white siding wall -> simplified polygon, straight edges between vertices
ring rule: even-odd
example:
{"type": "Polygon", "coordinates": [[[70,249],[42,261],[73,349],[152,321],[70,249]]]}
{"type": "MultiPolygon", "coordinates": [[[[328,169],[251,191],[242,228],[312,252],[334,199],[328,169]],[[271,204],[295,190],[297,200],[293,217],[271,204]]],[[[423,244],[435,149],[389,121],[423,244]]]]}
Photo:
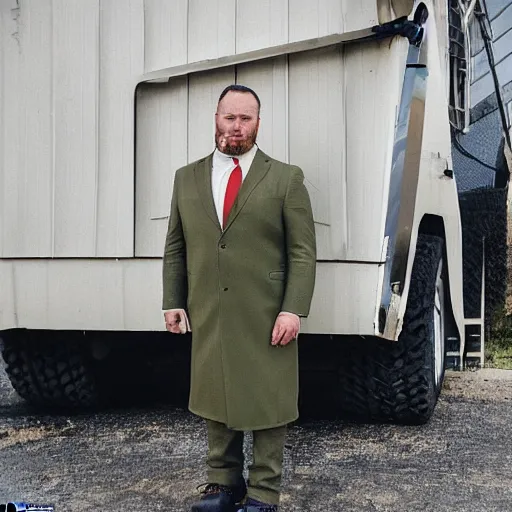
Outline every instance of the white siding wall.
{"type": "Polygon", "coordinates": [[[97,241],[96,254],[100,256],[129,256],[133,254],[134,238],[133,220],[134,216],[134,93],[135,83],[144,63],[144,47],[143,0],[102,0],[100,15],[100,67],[99,84],[98,183],[96,225],[97,241]]]}
{"type": "Polygon", "coordinates": [[[0,152],[0,257],[77,257],[133,255],[134,233],[133,149],[134,133],[134,88],[143,70],[144,34],[143,0],[49,0],[27,1],[0,0],[0,77],[1,82],[0,109],[1,129],[0,152]]]}
{"type": "Polygon", "coordinates": [[[53,249],[56,256],[94,255],[96,236],[96,205],[98,185],[98,143],[99,57],[99,1],[88,2],[63,0],[53,0],[52,23],[53,40],[51,62],[53,73],[53,103],[54,193],[54,238],[53,249]]]}
{"type": "MultiPolygon", "coordinates": [[[[9,0],[0,1],[0,257],[134,257],[135,234],[142,254],[161,255],[157,241],[163,227],[154,228],[149,219],[163,215],[168,199],[168,184],[176,165],[198,157],[211,149],[213,133],[212,110],[222,86],[235,80],[233,69],[191,77],[189,87],[173,85],[160,94],[142,88],[139,97],[143,104],[137,111],[148,131],[146,139],[139,142],[142,153],[156,152],[150,159],[150,167],[160,165],[160,171],[143,167],[147,160],[139,158],[138,174],[134,177],[135,88],[144,72],[337,32],[355,30],[377,24],[377,0],[261,0],[9,0]],[[163,181],[153,203],[143,204],[156,193],[149,191],[139,174],[163,181]],[[160,144],[173,145],[173,155],[161,154],[160,144]],[[166,107],[183,112],[170,119],[165,114],[166,107]],[[144,119],[144,110],[155,112],[153,119],[144,119]],[[177,121],[185,110],[191,122],[177,121]],[[189,104],[184,110],[181,101],[185,96],[189,104]],[[139,209],[134,212],[135,196],[139,209]],[[134,182],[142,189],[134,191],[134,182]]],[[[289,94],[288,74],[294,70],[281,59],[270,64],[240,67],[238,80],[253,84],[261,93],[269,117],[260,138],[264,148],[276,158],[288,159],[290,131],[286,126],[289,94]]]]}
{"type": "Polygon", "coordinates": [[[52,19],[51,0],[43,0],[32,4],[31,10],[20,10],[13,0],[0,2],[2,8],[0,12],[0,60],[2,67],[0,71],[1,94],[0,99],[0,223],[1,227],[0,254],[7,256],[26,254],[37,256],[48,256],[52,253],[53,185],[53,146],[52,100],[53,96],[52,33],[52,19]]]}
{"type": "Polygon", "coordinates": [[[258,136],[258,143],[263,150],[277,160],[289,162],[289,93],[288,58],[284,56],[270,60],[238,66],[237,71],[237,83],[245,84],[257,91],[262,105],[261,114],[264,124],[258,136]]]}
{"type": "Polygon", "coordinates": [[[236,52],[235,39],[236,29],[235,25],[236,17],[236,0],[189,0],[188,29],[188,62],[194,62],[232,54],[236,52]]]}
{"type": "Polygon", "coordinates": [[[136,256],[161,256],[166,228],[172,182],[176,168],[204,156],[214,149],[214,114],[219,94],[225,86],[236,81],[255,88],[262,102],[260,134],[257,141],[261,149],[275,158],[298,165],[303,169],[312,202],[317,233],[318,259],[326,260],[380,261],[382,235],[385,185],[390,166],[395,117],[404,70],[406,42],[398,40],[393,43],[368,43],[313,51],[221,69],[214,72],[193,74],[186,78],[171,80],[169,85],[148,84],[141,88],[137,103],[137,211],[136,256]]]}
{"type": "Polygon", "coordinates": [[[188,0],[144,0],[144,51],[145,57],[144,61],[145,71],[149,71],[187,63],[187,43],[188,29],[187,25],[188,15],[188,0]]]}
{"type": "MultiPolygon", "coordinates": [[[[0,280],[2,287],[0,298],[0,330],[18,327],[31,329],[82,330],[127,330],[152,331],[164,329],[161,310],[161,263],[159,259],[139,259],[122,260],[109,259],[51,260],[0,260],[0,280]]],[[[374,309],[371,305],[375,301],[379,270],[378,265],[366,264],[321,263],[317,264],[317,283],[310,316],[303,320],[301,332],[308,333],[373,334],[374,309]]]]}
{"type": "Polygon", "coordinates": [[[289,42],[289,36],[288,32],[289,24],[289,0],[260,0],[258,3],[253,0],[240,0],[237,2],[236,45],[237,54],[268,46],[273,46],[283,44],[289,42]]]}
{"type": "Polygon", "coordinates": [[[137,139],[136,164],[137,168],[136,195],[136,256],[162,256],[170,204],[171,185],[176,169],[187,163],[188,135],[187,131],[188,109],[188,78],[178,78],[170,84],[164,84],[154,87],[142,86],[138,89],[137,100],[137,139]]]}

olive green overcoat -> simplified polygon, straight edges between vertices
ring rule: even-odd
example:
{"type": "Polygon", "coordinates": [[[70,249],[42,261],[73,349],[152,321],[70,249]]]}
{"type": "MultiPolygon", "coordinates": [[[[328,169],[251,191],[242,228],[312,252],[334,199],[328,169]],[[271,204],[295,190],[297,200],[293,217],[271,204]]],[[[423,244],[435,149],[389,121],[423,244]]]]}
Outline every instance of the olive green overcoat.
{"type": "Polygon", "coordinates": [[[272,159],[258,150],[233,206],[225,230],[221,229],[216,213],[211,186],[212,155],[179,169],[176,173],[163,261],[163,309],[182,308],[188,312],[192,333],[191,387],[188,409],[199,416],[220,422],[235,430],[259,430],[286,424],[298,418],[298,353],[296,340],[284,347],[271,345],[271,336],[275,320],[280,311],[292,312],[302,316],[308,316],[315,280],[316,254],[315,232],[309,195],[303,183],[304,177],[301,169],[272,159]]]}

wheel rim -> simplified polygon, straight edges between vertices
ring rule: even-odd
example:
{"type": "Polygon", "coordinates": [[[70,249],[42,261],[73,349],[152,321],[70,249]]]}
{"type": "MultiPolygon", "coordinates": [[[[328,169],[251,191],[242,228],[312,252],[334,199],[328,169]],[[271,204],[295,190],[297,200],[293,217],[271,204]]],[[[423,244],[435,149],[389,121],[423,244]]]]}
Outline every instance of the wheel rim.
{"type": "Polygon", "coordinates": [[[442,378],[444,367],[445,341],[444,334],[444,316],[445,312],[444,295],[444,285],[442,277],[442,260],[441,260],[438,267],[436,278],[434,312],[434,352],[435,374],[435,379],[436,387],[438,387],[442,378]]]}

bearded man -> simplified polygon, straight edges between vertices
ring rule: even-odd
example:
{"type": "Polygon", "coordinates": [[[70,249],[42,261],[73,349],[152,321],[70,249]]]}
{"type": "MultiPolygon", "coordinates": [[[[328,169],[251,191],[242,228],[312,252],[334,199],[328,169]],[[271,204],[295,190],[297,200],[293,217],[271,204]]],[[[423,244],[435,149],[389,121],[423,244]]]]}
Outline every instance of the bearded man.
{"type": "Polygon", "coordinates": [[[255,145],[260,121],[260,101],[254,90],[238,85],[230,85],[220,95],[216,115],[215,152],[176,171],[163,264],[163,305],[166,327],[172,334],[192,330],[191,385],[189,403],[189,411],[206,419],[208,436],[207,474],[208,481],[198,502],[192,505],[192,511],[233,512],[242,507],[247,512],[272,512],[278,510],[286,425],[298,418],[298,359],[297,338],[300,327],[300,317],[308,315],[315,282],[316,248],[314,225],[310,201],[301,169],[270,158],[255,145]],[[247,484],[243,477],[244,460],[242,448],[244,431],[253,431],[253,459],[247,484]]]}

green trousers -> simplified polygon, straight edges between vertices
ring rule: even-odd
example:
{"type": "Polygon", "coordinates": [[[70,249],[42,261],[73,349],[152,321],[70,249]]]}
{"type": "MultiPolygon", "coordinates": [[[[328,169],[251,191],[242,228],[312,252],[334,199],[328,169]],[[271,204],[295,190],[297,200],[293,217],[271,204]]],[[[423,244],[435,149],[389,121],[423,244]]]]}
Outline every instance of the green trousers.
{"type": "MultiPolygon", "coordinates": [[[[247,495],[256,500],[270,504],[279,504],[282,469],[283,454],[286,432],[286,426],[263,430],[253,431],[253,461],[249,468],[248,490],[247,495]]],[[[208,477],[208,482],[232,486],[239,485],[243,478],[244,459],[243,446],[244,432],[229,429],[223,424],[207,419],[208,439],[208,455],[207,459],[208,477]]]]}

